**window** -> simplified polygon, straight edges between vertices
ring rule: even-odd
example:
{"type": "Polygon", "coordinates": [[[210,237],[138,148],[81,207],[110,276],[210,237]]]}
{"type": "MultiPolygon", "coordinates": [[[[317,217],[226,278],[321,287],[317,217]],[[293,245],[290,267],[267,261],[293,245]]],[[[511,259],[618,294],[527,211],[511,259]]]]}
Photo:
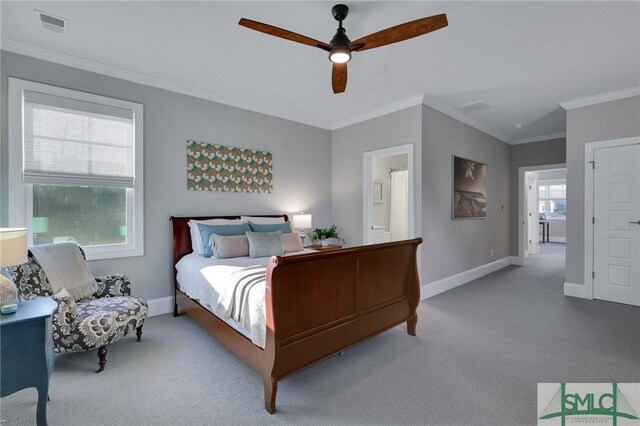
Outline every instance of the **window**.
{"type": "Polygon", "coordinates": [[[554,220],[562,220],[566,219],[567,206],[566,199],[566,179],[556,179],[552,180],[539,180],[539,212],[540,216],[544,215],[547,219],[554,220]]]}
{"type": "Polygon", "coordinates": [[[31,82],[9,78],[9,221],[11,226],[26,226],[29,230],[30,243],[34,245],[56,242],[73,241],[81,245],[90,259],[96,259],[143,255],[143,203],[142,133],[143,105],[31,82]]]}

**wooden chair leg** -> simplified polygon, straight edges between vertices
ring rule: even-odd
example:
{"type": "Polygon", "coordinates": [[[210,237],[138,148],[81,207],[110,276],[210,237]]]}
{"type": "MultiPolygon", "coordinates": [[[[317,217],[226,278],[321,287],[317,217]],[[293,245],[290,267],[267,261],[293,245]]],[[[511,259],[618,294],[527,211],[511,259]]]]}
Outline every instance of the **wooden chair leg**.
{"type": "Polygon", "coordinates": [[[265,408],[270,414],[274,414],[276,411],[276,406],[277,382],[273,377],[270,376],[263,378],[263,382],[265,397],[265,408]]]}
{"type": "Polygon", "coordinates": [[[98,349],[99,366],[99,370],[98,368],[97,373],[99,373],[103,371],[106,364],[107,346],[103,346],[98,349]]]}
{"type": "Polygon", "coordinates": [[[416,312],[414,312],[408,320],[407,323],[407,333],[412,336],[416,336],[416,332],[418,317],[416,312]]]}
{"type": "Polygon", "coordinates": [[[143,327],[142,325],[137,328],[136,329],[136,333],[137,341],[139,342],[141,341],[142,331],[142,327],[143,327]]]}

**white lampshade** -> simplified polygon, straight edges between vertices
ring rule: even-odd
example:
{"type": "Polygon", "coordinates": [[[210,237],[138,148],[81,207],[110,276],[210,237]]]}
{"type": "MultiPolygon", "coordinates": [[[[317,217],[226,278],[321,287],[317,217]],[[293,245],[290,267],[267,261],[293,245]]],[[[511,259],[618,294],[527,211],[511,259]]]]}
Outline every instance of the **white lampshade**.
{"type": "Polygon", "coordinates": [[[0,267],[11,266],[26,263],[28,259],[27,254],[27,228],[0,228],[0,267]]]}
{"type": "Polygon", "coordinates": [[[302,229],[307,228],[311,228],[312,226],[312,215],[310,214],[295,214],[297,215],[293,215],[293,228],[302,229]]]}

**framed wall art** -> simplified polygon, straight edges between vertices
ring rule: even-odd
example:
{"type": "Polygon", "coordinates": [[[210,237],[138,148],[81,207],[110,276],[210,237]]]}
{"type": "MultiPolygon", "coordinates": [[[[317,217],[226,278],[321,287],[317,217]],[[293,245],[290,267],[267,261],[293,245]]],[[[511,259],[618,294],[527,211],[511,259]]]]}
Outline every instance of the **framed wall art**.
{"type": "Polygon", "coordinates": [[[269,193],[273,191],[272,176],[272,154],[268,152],[188,140],[187,145],[187,186],[188,190],[261,193],[269,193]]]}
{"type": "Polygon", "coordinates": [[[452,156],[452,219],[485,218],[487,214],[487,165],[476,161],[454,156],[452,156]]]}

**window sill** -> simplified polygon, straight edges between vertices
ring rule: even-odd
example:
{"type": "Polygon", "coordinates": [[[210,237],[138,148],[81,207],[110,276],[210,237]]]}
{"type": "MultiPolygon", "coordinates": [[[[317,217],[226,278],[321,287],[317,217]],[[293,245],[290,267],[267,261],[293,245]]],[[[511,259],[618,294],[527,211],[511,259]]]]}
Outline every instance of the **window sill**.
{"type": "Polygon", "coordinates": [[[102,246],[94,246],[92,247],[82,247],[85,253],[87,261],[101,260],[110,259],[143,256],[144,252],[143,248],[129,248],[102,246]]]}

